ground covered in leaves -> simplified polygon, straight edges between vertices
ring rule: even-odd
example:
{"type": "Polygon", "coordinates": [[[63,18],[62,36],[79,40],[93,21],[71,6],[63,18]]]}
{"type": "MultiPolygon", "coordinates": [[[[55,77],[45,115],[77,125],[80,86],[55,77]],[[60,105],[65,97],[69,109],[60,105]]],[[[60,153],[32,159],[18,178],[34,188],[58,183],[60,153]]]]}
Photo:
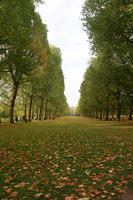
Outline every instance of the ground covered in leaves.
{"type": "Polygon", "coordinates": [[[90,119],[79,117],[67,117],[51,121],[34,122],[25,124],[17,124],[11,125],[7,124],[1,125],[0,130],[0,199],[6,200],[9,199],[27,200],[38,199],[70,200],[74,199],[91,200],[118,200],[120,194],[125,192],[126,188],[133,185],[133,124],[125,122],[109,122],[89,120],[90,119]]]}

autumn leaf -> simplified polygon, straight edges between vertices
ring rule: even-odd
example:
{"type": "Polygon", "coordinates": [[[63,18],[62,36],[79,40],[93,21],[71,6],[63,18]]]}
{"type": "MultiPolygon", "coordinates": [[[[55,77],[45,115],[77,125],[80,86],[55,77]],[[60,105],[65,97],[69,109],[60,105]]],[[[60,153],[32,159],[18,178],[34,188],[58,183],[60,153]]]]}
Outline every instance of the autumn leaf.
{"type": "Polygon", "coordinates": [[[133,179],[133,174],[130,174],[126,177],[129,178],[133,179]]]}
{"type": "Polygon", "coordinates": [[[107,183],[105,184],[109,184],[112,185],[113,181],[109,180],[105,182],[107,183]]]}
{"type": "Polygon", "coordinates": [[[85,197],[84,198],[80,198],[77,200],[90,200],[90,197],[85,197]]]}
{"type": "Polygon", "coordinates": [[[42,195],[44,194],[42,193],[38,193],[34,195],[34,198],[37,199],[42,195]]]}
{"type": "Polygon", "coordinates": [[[73,196],[69,196],[65,197],[65,200],[72,200],[73,198],[73,196]]]}
{"type": "Polygon", "coordinates": [[[94,181],[101,182],[101,179],[100,178],[91,176],[90,178],[94,181]]]}
{"type": "Polygon", "coordinates": [[[96,189],[94,192],[96,192],[94,193],[98,195],[102,193],[96,189]]]}
{"type": "Polygon", "coordinates": [[[21,183],[17,185],[15,185],[15,188],[24,188],[25,187],[25,183],[21,183]]]}
{"type": "Polygon", "coordinates": [[[124,180],[122,180],[121,183],[127,185],[128,183],[128,181],[124,180]]]}
{"type": "Polygon", "coordinates": [[[87,195],[87,193],[83,192],[81,193],[80,194],[84,197],[88,196],[87,195]]]}
{"type": "Polygon", "coordinates": [[[30,188],[29,186],[28,191],[34,191],[34,190],[31,186],[30,188]]]}
{"type": "Polygon", "coordinates": [[[6,193],[11,193],[11,189],[9,187],[6,191],[6,193]]]}
{"type": "Polygon", "coordinates": [[[99,186],[99,188],[104,189],[105,185],[106,184],[103,184],[99,186]]]}
{"type": "Polygon", "coordinates": [[[18,194],[18,192],[14,191],[16,192],[12,192],[10,196],[10,198],[13,198],[17,196],[18,194]]]}
{"type": "Polygon", "coordinates": [[[5,182],[6,183],[10,182],[10,181],[14,180],[14,177],[10,177],[6,179],[5,182]]]}
{"type": "Polygon", "coordinates": [[[84,185],[82,184],[77,186],[80,188],[84,188],[84,185]]]}
{"type": "Polygon", "coordinates": [[[44,197],[46,198],[50,198],[50,194],[48,193],[49,194],[45,194],[44,197]]]}

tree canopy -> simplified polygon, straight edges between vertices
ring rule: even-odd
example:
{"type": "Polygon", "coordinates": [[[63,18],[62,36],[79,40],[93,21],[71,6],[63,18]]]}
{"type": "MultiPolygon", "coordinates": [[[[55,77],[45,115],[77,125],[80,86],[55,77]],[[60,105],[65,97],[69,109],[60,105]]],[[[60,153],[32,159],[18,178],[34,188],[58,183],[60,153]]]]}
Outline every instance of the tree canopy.
{"type": "MultiPolygon", "coordinates": [[[[53,115],[58,112],[63,112],[63,105],[67,105],[65,96],[64,95],[64,80],[63,73],[61,67],[61,54],[59,49],[55,47],[50,47],[47,37],[47,26],[43,23],[39,14],[35,12],[35,3],[43,3],[43,1],[23,0],[14,0],[10,1],[6,0],[2,0],[0,8],[0,74],[1,76],[0,85],[2,89],[1,99],[1,104],[2,112],[9,110],[9,114],[10,122],[13,123],[14,121],[14,111],[16,115],[22,114],[23,113],[17,110],[24,110],[23,115],[25,117],[27,116],[27,108],[29,112],[28,117],[31,122],[31,113],[36,110],[32,108],[34,103],[34,107],[38,107],[40,101],[42,102],[41,109],[40,113],[41,113],[46,105],[46,101],[53,105],[53,115]],[[18,104],[19,109],[16,109],[18,104]],[[52,100],[55,103],[51,103],[52,100]],[[54,107],[59,107],[58,109],[54,107]],[[49,99],[53,98],[54,100],[49,99]],[[43,101],[41,100],[43,97],[43,101]]],[[[42,118],[42,114],[40,114],[40,120],[42,118]]]]}
{"type": "Polygon", "coordinates": [[[127,114],[132,115],[132,100],[133,93],[132,89],[133,77],[133,58],[132,60],[133,46],[133,5],[130,0],[125,1],[121,0],[120,1],[110,0],[96,0],[92,1],[90,0],[86,0],[83,7],[82,14],[83,15],[82,20],[84,29],[87,34],[92,47],[92,51],[95,56],[95,59],[91,61],[91,65],[87,70],[84,77],[84,80],[81,86],[81,97],[79,102],[79,106],[81,113],[87,115],[91,113],[97,117],[97,113],[99,113],[99,116],[106,114],[106,119],[108,119],[109,115],[116,116],[120,120],[121,114],[127,114]]]}

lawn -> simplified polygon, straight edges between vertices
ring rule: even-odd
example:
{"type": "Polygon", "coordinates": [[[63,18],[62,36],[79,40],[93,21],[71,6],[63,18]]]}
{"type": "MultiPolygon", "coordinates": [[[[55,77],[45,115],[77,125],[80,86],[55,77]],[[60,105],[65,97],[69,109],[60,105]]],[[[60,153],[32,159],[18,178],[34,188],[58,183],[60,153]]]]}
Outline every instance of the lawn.
{"type": "Polygon", "coordinates": [[[65,117],[60,119],[37,122],[14,124],[15,125],[5,124],[0,125],[0,199],[5,200],[10,199],[27,200],[42,199],[69,200],[73,199],[92,200],[118,200],[119,195],[125,191],[127,187],[133,186],[133,123],[125,122],[110,122],[90,120],[90,119],[79,117],[65,117]]]}

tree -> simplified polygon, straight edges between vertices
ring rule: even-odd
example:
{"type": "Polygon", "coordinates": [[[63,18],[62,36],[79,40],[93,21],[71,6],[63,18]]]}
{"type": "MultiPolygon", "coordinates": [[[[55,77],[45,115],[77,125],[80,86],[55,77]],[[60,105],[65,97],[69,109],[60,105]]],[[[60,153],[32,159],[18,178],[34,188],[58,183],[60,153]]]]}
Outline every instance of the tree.
{"type": "Polygon", "coordinates": [[[1,61],[1,71],[2,71],[7,74],[11,78],[12,82],[12,97],[10,107],[10,122],[13,123],[13,114],[15,102],[19,86],[23,81],[31,72],[34,68],[35,67],[31,51],[32,29],[34,17],[34,6],[32,1],[21,0],[19,1],[15,0],[11,1],[6,0],[1,2],[0,12],[1,12],[0,30],[1,38],[1,46],[4,47],[4,51],[2,52],[1,61]],[[22,8],[25,7],[25,9],[22,8]]]}
{"type": "MultiPolygon", "coordinates": [[[[92,102],[96,110],[98,109],[100,101],[104,102],[104,106],[102,102],[101,104],[106,110],[106,119],[108,119],[110,109],[117,110],[117,117],[119,121],[120,119],[121,113],[124,112],[124,106],[127,102],[125,98],[128,90],[128,99],[130,103],[130,96],[132,96],[132,89],[133,67],[132,69],[133,63],[132,57],[133,49],[133,37],[132,39],[133,31],[133,17],[132,13],[133,9],[133,3],[129,0],[125,1],[121,0],[119,2],[114,0],[96,0],[92,1],[90,0],[86,0],[82,10],[83,18],[83,25],[92,46],[92,51],[97,57],[97,63],[91,63],[93,64],[89,70],[88,78],[89,76],[90,80],[88,81],[89,85],[90,99],[94,98],[92,102]],[[111,104],[112,101],[114,103],[115,107],[111,104]],[[127,77],[127,79],[124,78],[127,77]]],[[[82,92],[81,94],[80,104],[85,106],[85,95],[82,96],[82,92]]],[[[81,86],[81,91],[87,91],[87,87],[85,87],[87,80],[84,80],[83,86],[81,86]]],[[[114,113],[114,111],[111,112],[114,113]]]]}
{"type": "Polygon", "coordinates": [[[108,51],[112,52],[112,54],[113,58],[117,60],[117,62],[119,62],[121,66],[126,68],[129,74],[133,76],[133,70],[131,66],[133,65],[132,55],[133,51],[133,37],[132,39],[133,31],[133,17],[132,13],[133,9],[133,5],[131,1],[129,0],[125,1],[121,0],[119,1],[111,0],[96,0],[92,1],[90,0],[86,0],[84,5],[83,8],[82,15],[83,13],[83,25],[88,36],[91,41],[93,51],[98,53],[98,55],[101,51],[104,52],[108,51]]]}
{"type": "MultiPolygon", "coordinates": [[[[122,68],[118,65],[105,57],[105,55],[100,55],[99,57],[92,60],[91,65],[87,70],[84,76],[84,80],[81,86],[80,93],[81,91],[81,97],[79,103],[80,112],[84,115],[89,115],[87,114],[94,116],[95,114],[96,118],[98,118],[98,114],[100,115],[100,119],[102,118],[102,114],[105,114],[105,119],[108,120],[109,118],[109,114],[110,116],[112,112],[112,117],[115,113],[118,119],[120,122],[120,118],[125,101],[125,97],[127,96],[126,87],[126,85],[129,89],[128,81],[125,81],[125,76],[129,76],[125,68],[122,68]]],[[[132,94],[130,90],[130,95],[132,94]]]]}

